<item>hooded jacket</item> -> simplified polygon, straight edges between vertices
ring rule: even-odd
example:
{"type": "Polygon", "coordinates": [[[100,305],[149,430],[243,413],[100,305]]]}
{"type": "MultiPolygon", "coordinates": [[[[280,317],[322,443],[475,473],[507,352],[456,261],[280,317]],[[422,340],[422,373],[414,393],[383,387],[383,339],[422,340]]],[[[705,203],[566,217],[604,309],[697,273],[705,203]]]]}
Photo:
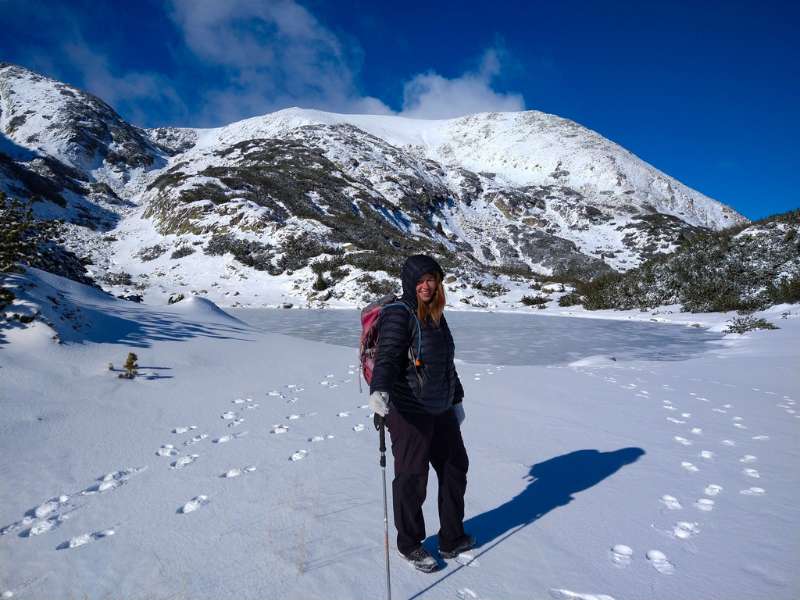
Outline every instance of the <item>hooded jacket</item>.
{"type": "Polygon", "coordinates": [[[401,300],[406,306],[388,306],[382,312],[379,320],[378,347],[369,392],[380,391],[389,392],[389,403],[402,412],[440,414],[463,399],[464,392],[454,364],[454,342],[446,320],[443,315],[437,327],[430,319],[426,322],[419,322],[419,329],[415,317],[417,310],[416,285],[421,276],[427,273],[437,273],[443,278],[444,274],[439,264],[431,257],[424,255],[413,255],[406,260],[401,273],[403,292],[401,300]],[[421,362],[421,366],[415,367],[409,356],[410,347],[421,362]]]}

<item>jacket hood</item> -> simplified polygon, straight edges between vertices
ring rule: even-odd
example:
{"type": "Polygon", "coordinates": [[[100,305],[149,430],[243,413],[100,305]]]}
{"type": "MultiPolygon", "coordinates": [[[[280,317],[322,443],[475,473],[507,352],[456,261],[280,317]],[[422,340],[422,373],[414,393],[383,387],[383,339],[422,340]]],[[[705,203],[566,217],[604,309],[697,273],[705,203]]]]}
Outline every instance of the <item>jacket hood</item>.
{"type": "Polygon", "coordinates": [[[416,291],[416,285],[421,276],[427,273],[438,273],[443,280],[444,278],[444,273],[440,265],[430,256],[420,254],[411,256],[406,260],[402,268],[401,274],[401,278],[403,290],[402,300],[416,309],[417,304],[416,291]]]}

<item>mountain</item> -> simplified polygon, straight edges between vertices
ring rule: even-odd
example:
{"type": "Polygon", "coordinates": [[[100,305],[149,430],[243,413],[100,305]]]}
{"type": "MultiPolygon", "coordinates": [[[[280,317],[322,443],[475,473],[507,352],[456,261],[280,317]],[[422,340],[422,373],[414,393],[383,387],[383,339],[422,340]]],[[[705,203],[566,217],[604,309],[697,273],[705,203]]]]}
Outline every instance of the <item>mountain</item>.
{"type": "Polygon", "coordinates": [[[754,311],[774,304],[800,302],[800,210],[795,210],[751,223],[717,232],[707,232],[687,241],[673,254],[656,256],[624,274],[616,273],[600,277],[590,283],[579,285],[577,295],[587,309],[646,309],[669,304],[679,304],[686,310],[693,312],[711,312],[737,310],[754,311]]]}
{"type": "Polygon", "coordinates": [[[514,289],[527,289],[532,278],[588,278],[636,267],[649,257],[674,251],[684,239],[747,221],[732,209],[681,184],[602,136],[569,120],[536,111],[479,114],[448,120],[416,120],[389,116],[337,114],[292,108],[213,129],[139,128],[125,122],[110,106],[92,95],[14,65],[0,63],[0,188],[10,197],[32,199],[37,218],[62,221],[63,244],[84,258],[92,275],[114,293],[168,294],[181,290],[207,294],[220,303],[269,304],[284,301],[353,305],[371,294],[391,290],[403,256],[416,252],[435,253],[453,276],[448,282],[453,299],[479,307],[494,304],[514,289]]]}

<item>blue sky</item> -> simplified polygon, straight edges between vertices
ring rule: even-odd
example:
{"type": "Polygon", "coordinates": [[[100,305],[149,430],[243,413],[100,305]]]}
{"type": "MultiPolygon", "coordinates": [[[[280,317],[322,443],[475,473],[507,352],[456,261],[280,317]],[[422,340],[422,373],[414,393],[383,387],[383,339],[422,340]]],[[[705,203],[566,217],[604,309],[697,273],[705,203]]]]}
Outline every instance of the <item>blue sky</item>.
{"type": "Polygon", "coordinates": [[[358,0],[171,0],[103,1],[0,0],[4,36],[0,36],[0,60],[17,63],[93,92],[136,125],[213,126],[295,105],[345,112],[391,113],[424,118],[442,118],[486,110],[540,110],[569,118],[604,135],[679,180],[754,219],[800,206],[795,184],[800,163],[800,35],[800,3],[716,1],[630,2],[597,1],[389,2],[358,0]]]}

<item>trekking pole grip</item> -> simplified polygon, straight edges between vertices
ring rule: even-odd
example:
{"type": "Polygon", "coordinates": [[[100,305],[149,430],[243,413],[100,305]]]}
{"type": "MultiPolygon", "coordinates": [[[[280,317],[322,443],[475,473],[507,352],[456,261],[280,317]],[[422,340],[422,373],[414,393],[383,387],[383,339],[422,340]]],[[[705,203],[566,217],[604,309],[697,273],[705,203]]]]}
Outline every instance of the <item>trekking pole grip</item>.
{"type": "Polygon", "coordinates": [[[385,443],[385,418],[375,413],[374,418],[374,424],[379,433],[379,440],[380,462],[380,466],[384,468],[386,464],[385,457],[386,446],[385,443]]]}

